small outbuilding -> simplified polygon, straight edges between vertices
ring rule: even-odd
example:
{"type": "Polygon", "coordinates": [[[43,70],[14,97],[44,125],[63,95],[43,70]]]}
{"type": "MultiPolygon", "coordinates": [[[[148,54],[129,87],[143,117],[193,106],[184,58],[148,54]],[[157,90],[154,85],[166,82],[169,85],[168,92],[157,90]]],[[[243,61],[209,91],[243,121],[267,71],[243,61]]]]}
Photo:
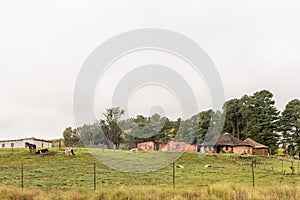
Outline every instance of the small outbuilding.
{"type": "Polygon", "coordinates": [[[177,152],[197,152],[197,145],[189,144],[188,144],[184,142],[171,141],[168,143],[160,143],[159,145],[159,149],[160,151],[177,152]]]}
{"type": "Polygon", "coordinates": [[[201,144],[200,145],[200,152],[203,153],[226,153],[245,154],[252,154],[252,145],[249,144],[242,141],[228,133],[224,133],[218,137],[209,141],[206,141],[201,144]]]}
{"type": "Polygon", "coordinates": [[[37,139],[33,137],[32,138],[28,138],[12,140],[4,140],[0,141],[0,148],[25,148],[25,142],[30,142],[28,143],[34,144],[39,148],[50,148],[52,147],[52,143],[49,141],[41,139],[37,139]]]}
{"type": "Polygon", "coordinates": [[[154,150],[155,145],[154,142],[150,141],[151,142],[146,142],[138,143],[137,145],[137,149],[140,150],[154,150]]]}
{"type": "Polygon", "coordinates": [[[252,154],[255,155],[260,155],[267,156],[271,155],[269,153],[269,147],[259,143],[249,138],[248,138],[243,141],[244,142],[251,145],[252,147],[252,154]]]}

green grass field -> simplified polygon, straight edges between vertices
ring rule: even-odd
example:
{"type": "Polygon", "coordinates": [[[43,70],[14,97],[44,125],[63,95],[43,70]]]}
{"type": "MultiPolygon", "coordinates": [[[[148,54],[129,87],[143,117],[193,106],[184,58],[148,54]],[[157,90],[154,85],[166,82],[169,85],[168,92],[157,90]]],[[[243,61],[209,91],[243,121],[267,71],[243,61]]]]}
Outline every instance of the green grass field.
{"type": "MultiPolygon", "coordinates": [[[[159,170],[146,173],[127,173],[112,169],[96,159],[85,149],[75,149],[77,157],[66,156],[63,151],[51,149],[48,155],[40,155],[30,154],[27,149],[0,149],[0,158],[0,196],[10,190],[18,191],[21,186],[21,166],[23,163],[24,185],[24,191],[18,193],[26,195],[37,193],[42,197],[49,190],[56,190],[52,195],[57,194],[63,199],[64,193],[77,195],[78,197],[87,198],[93,198],[93,195],[106,195],[105,199],[121,199],[133,195],[132,199],[139,199],[135,191],[140,191],[140,193],[148,193],[151,191],[158,194],[157,199],[166,199],[162,195],[175,199],[191,199],[187,195],[196,195],[195,200],[208,195],[216,198],[224,193],[230,196],[239,192],[245,191],[245,195],[253,200],[258,191],[269,193],[278,190],[281,196],[281,191],[291,191],[287,193],[293,196],[293,191],[300,187],[299,165],[298,162],[294,161],[295,175],[291,175],[291,162],[287,160],[282,161],[283,158],[266,158],[256,157],[258,165],[255,169],[255,193],[253,193],[252,184],[252,176],[250,163],[253,157],[249,156],[242,159],[237,155],[221,155],[213,154],[205,156],[200,156],[196,153],[185,153],[176,161],[176,165],[181,165],[185,168],[176,168],[176,194],[173,193],[173,176],[172,165],[168,165],[159,170]],[[97,192],[93,192],[94,186],[94,163],[96,163],[97,192]],[[208,168],[203,167],[208,164],[212,166],[208,168]],[[113,196],[120,193],[120,197],[113,196]]],[[[150,161],[154,165],[159,165],[160,161],[159,152],[140,152],[99,150],[98,154],[102,156],[101,158],[105,163],[109,163],[110,157],[114,165],[129,166],[125,163],[136,162],[134,171],[138,172],[144,170],[138,168],[144,168],[143,164],[139,165],[138,160],[141,164],[145,160],[150,161]]],[[[171,157],[175,155],[170,153],[165,157],[171,157]]]]}

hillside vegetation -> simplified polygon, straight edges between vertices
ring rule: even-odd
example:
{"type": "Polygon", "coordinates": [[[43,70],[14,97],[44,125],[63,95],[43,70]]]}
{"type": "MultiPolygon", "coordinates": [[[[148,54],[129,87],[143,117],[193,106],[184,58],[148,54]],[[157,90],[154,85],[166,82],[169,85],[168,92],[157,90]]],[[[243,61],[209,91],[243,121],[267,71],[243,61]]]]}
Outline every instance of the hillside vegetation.
{"type": "Polygon", "coordinates": [[[136,148],[136,143],[152,141],[157,144],[162,143],[167,143],[171,141],[177,141],[195,144],[201,144],[202,142],[226,132],[241,140],[249,138],[268,147],[271,154],[277,154],[279,145],[284,149],[284,153],[295,158],[300,158],[300,99],[293,99],[287,104],[282,112],[277,109],[273,94],[267,90],[262,90],[256,92],[251,95],[244,95],[240,98],[230,99],[223,104],[222,110],[214,110],[210,109],[201,111],[187,119],[179,118],[175,120],[169,119],[168,117],[157,114],[150,116],[137,115],[136,117],[124,118],[125,110],[119,107],[107,108],[100,119],[95,119],[95,123],[91,124],[86,124],[79,127],[67,127],[63,133],[65,143],[70,146],[103,147],[110,149],[120,149],[127,150],[132,148],[136,148]]]}

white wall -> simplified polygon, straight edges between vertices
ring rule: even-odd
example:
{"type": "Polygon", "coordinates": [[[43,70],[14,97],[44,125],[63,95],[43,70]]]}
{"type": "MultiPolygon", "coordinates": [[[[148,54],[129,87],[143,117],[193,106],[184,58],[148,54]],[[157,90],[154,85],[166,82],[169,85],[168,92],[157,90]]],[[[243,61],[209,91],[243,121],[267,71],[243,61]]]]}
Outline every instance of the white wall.
{"type": "Polygon", "coordinates": [[[25,146],[25,142],[30,142],[28,143],[34,144],[38,147],[36,148],[52,148],[52,143],[50,143],[43,141],[38,141],[30,139],[31,140],[24,140],[23,142],[25,146]]]}
{"type": "Polygon", "coordinates": [[[4,148],[12,148],[11,144],[13,143],[13,148],[25,148],[25,142],[30,142],[28,143],[34,144],[38,147],[36,148],[52,148],[52,143],[47,142],[43,141],[37,141],[32,139],[28,139],[26,140],[14,141],[0,142],[0,148],[3,148],[3,144],[4,144],[4,148]]]}

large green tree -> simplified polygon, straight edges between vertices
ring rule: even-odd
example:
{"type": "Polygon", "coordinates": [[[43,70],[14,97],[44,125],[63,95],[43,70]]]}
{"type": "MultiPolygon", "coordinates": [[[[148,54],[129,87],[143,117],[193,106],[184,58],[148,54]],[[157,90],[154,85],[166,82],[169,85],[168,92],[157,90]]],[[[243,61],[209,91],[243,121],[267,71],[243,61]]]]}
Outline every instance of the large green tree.
{"type": "Polygon", "coordinates": [[[287,104],[284,110],[281,114],[280,121],[280,127],[282,139],[282,143],[286,146],[287,150],[290,155],[295,156],[297,153],[300,159],[300,100],[298,99],[294,99],[287,104]]]}
{"type": "Polygon", "coordinates": [[[179,117],[176,121],[173,121],[169,119],[166,117],[162,117],[160,120],[161,124],[156,124],[163,128],[154,136],[156,142],[168,142],[175,139],[177,133],[180,125],[181,125],[182,121],[179,117]]]}
{"type": "Polygon", "coordinates": [[[106,143],[105,139],[105,135],[103,134],[103,130],[99,125],[98,123],[93,123],[95,124],[87,125],[86,124],[76,129],[80,136],[81,142],[87,147],[92,147],[101,146],[106,143]]]}
{"type": "Polygon", "coordinates": [[[103,114],[105,118],[104,120],[99,119],[99,124],[102,129],[103,129],[103,133],[104,133],[108,141],[107,144],[110,149],[111,147],[111,143],[115,145],[116,148],[119,148],[120,143],[122,138],[121,135],[122,131],[118,124],[119,120],[120,122],[121,117],[125,112],[124,110],[118,107],[116,107],[107,109],[106,110],[105,114],[104,112],[103,114]]]}
{"type": "Polygon", "coordinates": [[[244,126],[243,121],[244,123],[243,114],[244,109],[243,106],[243,100],[241,99],[235,99],[237,98],[226,101],[224,104],[223,109],[226,110],[226,116],[225,120],[224,129],[225,131],[230,133],[234,136],[238,138],[242,137],[241,136],[241,133],[245,127],[244,126]]]}
{"type": "Polygon", "coordinates": [[[244,111],[247,117],[246,127],[244,131],[244,137],[249,137],[253,139],[270,147],[272,154],[277,152],[279,136],[278,133],[278,124],[279,112],[275,106],[275,102],[273,99],[273,94],[267,90],[263,90],[256,92],[245,101],[244,106],[245,106],[244,111]]]}
{"type": "Polygon", "coordinates": [[[196,143],[201,143],[203,140],[209,129],[212,124],[212,120],[215,113],[213,110],[209,109],[210,110],[203,111],[199,113],[199,123],[197,129],[196,139],[196,143]]]}
{"type": "Polygon", "coordinates": [[[76,130],[75,128],[74,131],[71,127],[67,127],[64,131],[63,133],[64,141],[65,145],[68,146],[81,146],[80,139],[80,137],[77,131],[76,130]]]}
{"type": "Polygon", "coordinates": [[[127,146],[136,146],[137,143],[142,142],[150,141],[159,142],[167,142],[173,140],[176,133],[178,129],[180,123],[180,119],[176,121],[171,121],[166,117],[162,117],[157,114],[155,114],[150,117],[146,117],[139,115],[134,118],[120,122],[119,124],[122,124],[122,127],[126,127],[125,130],[126,133],[125,140],[127,142],[127,146]]]}

